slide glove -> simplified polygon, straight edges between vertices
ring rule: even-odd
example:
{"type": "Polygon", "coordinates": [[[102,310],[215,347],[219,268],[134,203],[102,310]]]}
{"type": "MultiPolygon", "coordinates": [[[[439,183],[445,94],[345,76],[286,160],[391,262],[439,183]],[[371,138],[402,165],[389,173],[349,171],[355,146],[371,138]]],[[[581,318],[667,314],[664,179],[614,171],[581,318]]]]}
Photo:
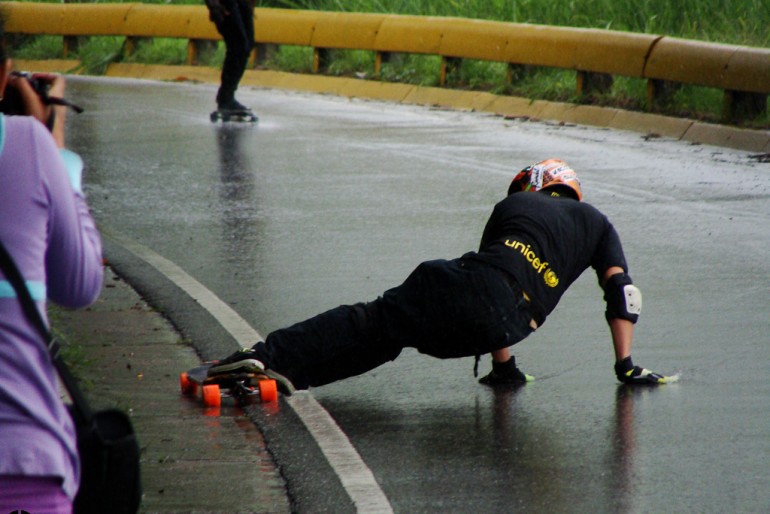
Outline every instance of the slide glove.
{"type": "Polygon", "coordinates": [[[493,368],[491,372],[485,376],[479,379],[479,383],[490,386],[507,385],[517,385],[532,381],[534,377],[524,373],[516,367],[515,357],[512,356],[508,361],[500,363],[493,361],[493,368]]]}
{"type": "Polygon", "coordinates": [[[663,384],[669,382],[669,377],[664,376],[641,367],[634,365],[630,356],[616,362],[614,368],[618,380],[626,384],[635,385],[654,385],[663,384]]]}

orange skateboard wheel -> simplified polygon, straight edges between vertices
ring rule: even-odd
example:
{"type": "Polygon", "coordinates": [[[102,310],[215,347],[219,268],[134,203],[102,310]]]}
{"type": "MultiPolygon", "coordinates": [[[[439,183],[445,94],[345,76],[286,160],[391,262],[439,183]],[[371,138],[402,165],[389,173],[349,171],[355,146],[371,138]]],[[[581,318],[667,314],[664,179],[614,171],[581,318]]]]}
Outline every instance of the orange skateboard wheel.
{"type": "Polygon", "coordinates": [[[180,376],[180,387],[182,394],[190,396],[197,394],[197,390],[198,384],[190,379],[185,371],[180,376]]]}
{"type": "Polygon", "coordinates": [[[268,380],[260,380],[259,383],[260,399],[264,402],[270,402],[277,401],[278,396],[277,385],[275,380],[270,379],[268,380]]]}
{"type": "Polygon", "coordinates": [[[212,384],[203,386],[202,391],[202,396],[203,404],[208,407],[217,407],[221,405],[221,399],[220,388],[218,384],[212,384]]]}

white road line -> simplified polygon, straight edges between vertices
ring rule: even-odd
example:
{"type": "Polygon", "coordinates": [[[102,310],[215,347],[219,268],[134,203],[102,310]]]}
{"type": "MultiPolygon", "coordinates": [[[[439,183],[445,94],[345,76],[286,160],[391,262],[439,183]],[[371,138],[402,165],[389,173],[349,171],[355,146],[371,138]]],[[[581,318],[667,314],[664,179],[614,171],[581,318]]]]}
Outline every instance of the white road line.
{"type": "Polygon", "coordinates": [[[372,473],[352,446],[349,440],[330,415],[308,392],[299,392],[286,399],[306,426],[340,479],[343,486],[351,498],[360,513],[393,513],[392,508],[387,498],[378,486],[372,473]]]}
{"type": "MultiPolygon", "coordinates": [[[[307,392],[300,392],[286,398],[286,402],[303,422],[318,445],[359,512],[366,513],[393,513],[392,508],[387,498],[377,483],[371,471],[357,452],[348,438],[326,410],[307,392]]],[[[236,340],[241,347],[247,347],[262,339],[261,335],[236,312],[203,285],[177,265],[145,246],[124,236],[110,232],[103,232],[103,236],[111,239],[139,258],[148,263],[183,290],[213,316],[236,340]]]]}
{"type": "Polygon", "coordinates": [[[177,265],[148,248],[124,236],[110,232],[103,234],[117,242],[132,253],[149,264],[177,285],[214,317],[236,340],[241,347],[249,347],[259,341],[263,340],[262,336],[242,318],[229,306],[203,285],[177,265]]]}

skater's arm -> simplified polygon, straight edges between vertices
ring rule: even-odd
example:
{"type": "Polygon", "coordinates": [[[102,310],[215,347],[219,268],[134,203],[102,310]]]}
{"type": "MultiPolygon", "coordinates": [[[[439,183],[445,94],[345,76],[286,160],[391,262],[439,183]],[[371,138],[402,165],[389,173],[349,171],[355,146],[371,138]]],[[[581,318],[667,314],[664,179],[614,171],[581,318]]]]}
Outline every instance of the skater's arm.
{"type": "MultiPolygon", "coordinates": [[[[628,320],[620,318],[608,319],[616,361],[620,361],[630,356],[633,337],[634,326],[632,322],[628,320]]],[[[603,287],[612,276],[625,273],[624,269],[618,266],[610,266],[604,273],[602,283],[603,287]]]]}
{"type": "Polygon", "coordinates": [[[610,329],[615,357],[615,373],[618,380],[626,384],[637,385],[661,384],[673,381],[672,379],[633,364],[631,356],[631,350],[633,338],[634,324],[641,310],[641,293],[632,285],[623,268],[616,266],[611,266],[604,272],[602,285],[605,289],[605,298],[608,302],[607,319],[610,329]],[[620,297],[617,293],[612,293],[613,288],[621,288],[620,297]]]}
{"type": "Polygon", "coordinates": [[[616,361],[620,361],[630,356],[634,329],[633,324],[629,321],[621,319],[610,319],[609,324],[616,361]]]}

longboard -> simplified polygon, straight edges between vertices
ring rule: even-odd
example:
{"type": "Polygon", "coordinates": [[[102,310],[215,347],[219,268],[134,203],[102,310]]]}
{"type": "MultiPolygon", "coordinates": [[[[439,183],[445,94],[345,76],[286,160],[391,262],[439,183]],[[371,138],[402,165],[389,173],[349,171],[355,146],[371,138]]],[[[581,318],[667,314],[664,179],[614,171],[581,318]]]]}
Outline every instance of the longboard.
{"type": "Polygon", "coordinates": [[[215,122],[221,121],[224,122],[238,122],[255,123],[258,121],[258,117],[250,110],[238,111],[217,110],[212,112],[210,115],[210,121],[215,122]]]}
{"type": "Polygon", "coordinates": [[[182,394],[189,396],[198,396],[199,390],[204,405],[208,407],[220,406],[223,397],[232,397],[239,401],[244,401],[251,397],[257,397],[264,402],[272,402],[277,401],[277,382],[263,373],[249,372],[224,373],[208,377],[208,370],[215,363],[209,362],[180,374],[180,386],[182,394]]]}

